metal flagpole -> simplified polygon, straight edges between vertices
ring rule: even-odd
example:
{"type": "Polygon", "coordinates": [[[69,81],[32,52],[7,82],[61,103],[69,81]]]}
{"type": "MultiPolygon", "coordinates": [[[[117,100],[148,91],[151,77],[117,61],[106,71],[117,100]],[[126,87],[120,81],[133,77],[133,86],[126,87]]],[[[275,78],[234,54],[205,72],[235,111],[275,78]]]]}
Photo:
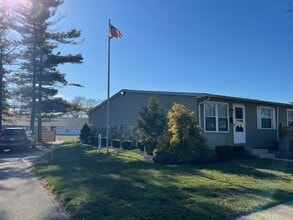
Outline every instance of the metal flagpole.
{"type": "Polygon", "coordinates": [[[107,153],[109,153],[109,130],[110,124],[109,126],[110,109],[110,77],[110,43],[111,37],[110,39],[111,23],[109,18],[109,26],[108,43],[108,78],[107,95],[107,112],[106,127],[107,125],[106,132],[106,143],[107,153]]]}

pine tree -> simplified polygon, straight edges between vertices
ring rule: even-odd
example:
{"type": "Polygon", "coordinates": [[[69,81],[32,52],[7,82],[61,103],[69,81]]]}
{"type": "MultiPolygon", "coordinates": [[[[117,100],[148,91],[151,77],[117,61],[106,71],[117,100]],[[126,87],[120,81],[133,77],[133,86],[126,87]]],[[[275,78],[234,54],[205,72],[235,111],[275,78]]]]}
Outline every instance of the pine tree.
{"type": "Polygon", "coordinates": [[[23,100],[28,101],[28,106],[31,110],[31,120],[30,127],[34,132],[35,119],[38,118],[38,133],[39,141],[41,141],[42,117],[51,113],[64,112],[68,107],[68,102],[55,97],[58,93],[58,86],[65,86],[69,84],[65,78],[65,74],[60,73],[58,69],[58,64],[73,63],[81,64],[83,59],[81,54],[71,55],[72,54],[63,55],[59,52],[55,52],[60,44],[76,44],[75,40],[81,36],[81,32],[75,29],[65,32],[54,32],[54,27],[61,19],[55,17],[58,7],[64,2],[61,0],[28,0],[20,17],[18,31],[22,36],[22,41],[25,48],[23,55],[22,71],[18,73],[18,82],[19,88],[18,92],[22,95],[23,100]]]}
{"type": "Polygon", "coordinates": [[[143,106],[140,110],[139,113],[140,117],[137,120],[137,126],[139,131],[141,144],[142,143],[143,144],[147,153],[152,155],[155,147],[156,146],[158,137],[162,135],[166,127],[167,120],[166,119],[166,115],[164,109],[160,106],[159,102],[156,98],[152,97],[151,97],[148,102],[147,106],[143,106]]]}
{"type": "Polygon", "coordinates": [[[82,142],[83,143],[87,144],[89,143],[90,135],[90,129],[88,125],[86,124],[88,123],[85,123],[80,132],[80,134],[79,138],[82,142]]]}
{"type": "Polygon", "coordinates": [[[16,56],[14,52],[18,45],[16,41],[12,39],[9,35],[12,29],[13,23],[12,16],[13,12],[9,6],[9,0],[2,0],[0,3],[0,132],[1,130],[3,121],[6,120],[9,115],[8,110],[8,99],[10,98],[11,94],[8,93],[8,76],[11,71],[7,68],[12,65],[15,61],[16,56]],[[4,119],[3,115],[7,117],[4,119]]]}

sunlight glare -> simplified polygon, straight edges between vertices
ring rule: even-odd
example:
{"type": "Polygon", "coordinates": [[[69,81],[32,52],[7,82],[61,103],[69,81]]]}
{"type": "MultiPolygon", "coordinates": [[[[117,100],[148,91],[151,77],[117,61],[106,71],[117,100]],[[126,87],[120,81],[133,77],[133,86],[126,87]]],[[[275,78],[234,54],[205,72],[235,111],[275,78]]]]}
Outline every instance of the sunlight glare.
{"type": "Polygon", "coordinates": [[[3,4],[4,2],[4,5],[8,12],[11,11],[12,11],[16,10],[20,8],[29,2],[27,1],[29,0],[0,0],[3,4]]]}

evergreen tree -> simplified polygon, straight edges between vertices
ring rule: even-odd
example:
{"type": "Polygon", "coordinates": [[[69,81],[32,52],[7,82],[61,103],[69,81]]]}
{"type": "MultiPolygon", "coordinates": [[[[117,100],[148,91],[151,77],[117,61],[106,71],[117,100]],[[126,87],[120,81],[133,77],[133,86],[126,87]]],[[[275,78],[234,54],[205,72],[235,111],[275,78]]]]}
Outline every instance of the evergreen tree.
{"type": "Polygon", "coordinates": [[[159,138],[157,149],[158,149],[155,153],[154,161],[161,163],[193,164],[194,163],[204,163],[208,162],[211,158],[211,153],[208,148],[205,138],[200,134],[200,130],[196,124],[194,112],[189,111],[185,106],[180,104],[174,103],[171,110],[169,110],[168,115],[168,132],[167,132],[159,138]]]}
{"type": "Polygon", "coordinates": [[[145,150],[147,153],[152,155],[155,147],[156,146],[158,137],[162,135],[166,127],[167,120],[166,119],[166,115],[164,109],[160,107],[159,101],[155,98],[151,97],[148,102],[147,106],[144,106],[140,109],[139,113],[140,117],[137,120],[137,126],[139,131],[140,139],[141,142],[144,146],[145,150]]]}
{"type": "Polygon", "coordinates": [[[10,98],[11,94],[8,93],[8,77],[10,72],[8,67],[12,65],[15,61],[16,56],[14,52],[18,45],[16,41],[12,39],[9,35],[11,33],[11,29],[13,25],[12,15],[13,13],[12,9],[8,6],[10,5],[8,0],[2,0],[0,3],[0,131],[1,131],[4,118],[3,116],[6,116],[6,120],[9,115],[8,110],[8,104],[7,100],[10,98]]]}
{"type": "Polygon", "coordinates": [[[35,119],[38,118],[38,133],[39,141],[41,141],[42,117],[51,113],[63,112],[68,109],[67,102],[55,97],[58,93],[58,87],[69,85],[65,78],[65,74],[61,73],[58,69],[58,65],[69,63],[81,63],[83,58],[81,54],[71,55],[72,54],[63,55],[59,52],[55,52],[60,44],[76,44],[75,40],[81,36],[81,32],[75,29],[65,32],[55,32],[53,27],[62,19],[55,17],[58,7],[64,2],[61,0],[28,0],[24,8],[21,12],[19,23],[18,30],[22,37],[22,41],[25,48],[23,55],[22,70],[17,74],[19,87],[18,92],[31,110],[31,120],[30,127],[34,132],[35,119]]]}
{"type": "Polygon", "coordinates": [[[82,142],[83,143],[88,144],[90,139],[90,129],[88,125],[86,124],[88,123],[85,123],[80,132],[80,134],[79,138],[82,142]]]}

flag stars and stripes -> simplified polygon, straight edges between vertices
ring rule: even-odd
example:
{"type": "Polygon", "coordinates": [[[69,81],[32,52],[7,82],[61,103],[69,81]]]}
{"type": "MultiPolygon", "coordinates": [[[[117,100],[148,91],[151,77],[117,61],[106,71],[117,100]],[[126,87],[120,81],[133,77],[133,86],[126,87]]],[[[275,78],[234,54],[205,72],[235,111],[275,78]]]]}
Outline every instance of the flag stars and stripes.
{"type": "Polygon", "coordinates": [[[118,38],[118,39],[122,38],[122,34],[121,33],[118,29],[111,25],[110,26],[109,37],[110,39],[114,37],[118,38]]]}

